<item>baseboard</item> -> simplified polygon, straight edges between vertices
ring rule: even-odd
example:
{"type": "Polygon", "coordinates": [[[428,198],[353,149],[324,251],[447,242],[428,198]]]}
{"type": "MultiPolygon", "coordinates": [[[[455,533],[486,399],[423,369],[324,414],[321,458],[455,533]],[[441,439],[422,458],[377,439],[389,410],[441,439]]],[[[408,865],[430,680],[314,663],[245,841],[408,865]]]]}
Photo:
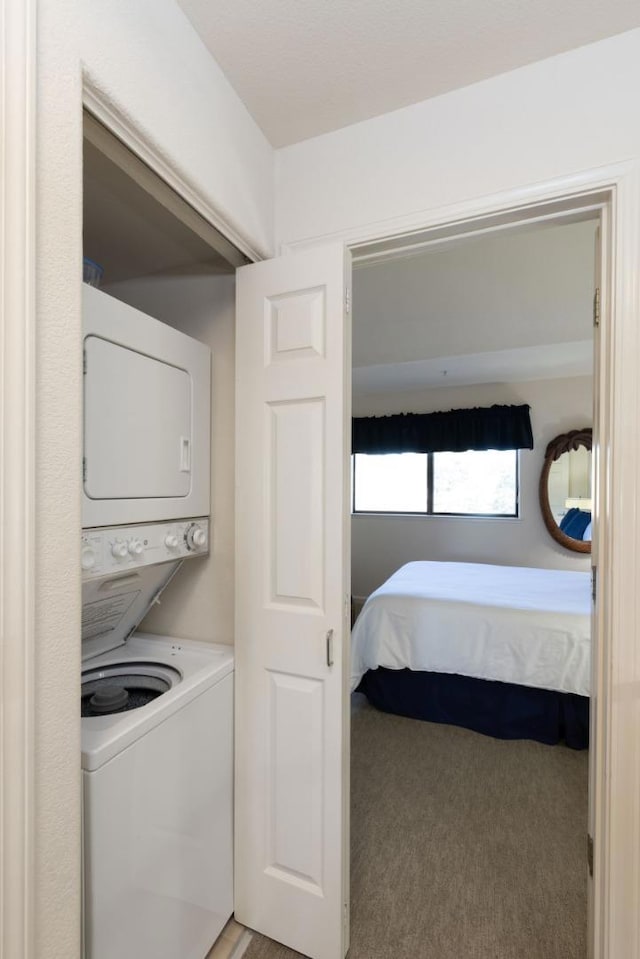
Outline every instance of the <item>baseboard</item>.
{"type": "Polygon", "coordinates": [[[232,917],[222,931],[211,950],[205,959],[239,959],[245,952],[252,937],[250,930],[238,923],[232,917]]]}
{"type": "Polygon", "coordinates": [[[253,937],[252,931],[244,928],[242,934],[229,958],[230,959],[240,959],[245,953],[253,937]]]}

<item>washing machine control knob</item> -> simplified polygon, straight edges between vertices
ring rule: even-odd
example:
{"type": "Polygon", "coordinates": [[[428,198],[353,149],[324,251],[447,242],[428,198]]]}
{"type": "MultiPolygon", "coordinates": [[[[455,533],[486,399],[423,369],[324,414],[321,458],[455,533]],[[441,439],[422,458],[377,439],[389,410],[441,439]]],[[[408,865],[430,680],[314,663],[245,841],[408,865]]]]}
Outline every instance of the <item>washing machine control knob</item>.
{"type": "Polygon", "coordinates": [[[127,556],[128,552],[127,544],[122,541],[115,541],[111,546],[111,553],[114,558],[118,559],[122,559],[127,556]]]}
{"type": "Polygon", "coordinates": [[[144,549],[143,543],[137,538],[133,538],[128,542],[127,547],[128,553],[133,557],[139,557],[143,553],[144,549]]]}
{"type": "Polygon", "coordinates": [[[186,541],[188,549],[198,549],[207,545],[207,534],[205,530],[197,524],[193,524],[187,531],[186,536],[186,541]]]}
{"type": "Polygon", "coordinates": [[[175,534],[171,533],[165,536],[164,542],[166,547],[171,550],[174,550],[178,548],[179,542],[178,538],[175,534]]]}
{"type": "Polygon", "coordinates": [[[95,565],[96,561],[96,556],[92,546],[84,546],[81,551],[81,565],[82,569],[87,571],[92,569],[95,565]]]}

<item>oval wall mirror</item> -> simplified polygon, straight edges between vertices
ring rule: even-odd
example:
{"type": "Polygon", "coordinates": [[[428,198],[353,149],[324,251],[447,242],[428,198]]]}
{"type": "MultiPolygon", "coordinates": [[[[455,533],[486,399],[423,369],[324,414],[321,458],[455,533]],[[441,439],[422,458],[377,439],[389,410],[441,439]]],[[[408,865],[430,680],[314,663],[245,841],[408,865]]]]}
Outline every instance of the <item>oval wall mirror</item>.
{"type": "Polygon", "coordinates": [[[548,444],[540,480],[539,491],[540,505],[545,526],[556,541],[568,549],[583,553],[591,553],[592,510],[591,469],[592,432],[591,427],[579,430],[574,430],[556,437],[548,444]]]}

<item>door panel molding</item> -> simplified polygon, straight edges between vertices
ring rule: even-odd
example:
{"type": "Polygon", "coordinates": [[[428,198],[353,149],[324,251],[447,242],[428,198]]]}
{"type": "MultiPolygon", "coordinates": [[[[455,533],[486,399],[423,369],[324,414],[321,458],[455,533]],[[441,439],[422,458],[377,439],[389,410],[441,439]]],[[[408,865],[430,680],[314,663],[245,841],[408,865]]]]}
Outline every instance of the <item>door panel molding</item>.
{"type": "Polygon", "coordinates": [[[279,466],[269,475],[269,494],[270,512],[268,528],[269,546],[267,556],[267,570],[271,586],[269,600],[273,604],[283,603],[323,614],[325,604],[323,568],[325,552],[324,464],[325,426],[325,397],[309,397],[296,401],[282,401],[267,404],[271,421],[266,432],[269,438],[265,461],[279,466]]]}

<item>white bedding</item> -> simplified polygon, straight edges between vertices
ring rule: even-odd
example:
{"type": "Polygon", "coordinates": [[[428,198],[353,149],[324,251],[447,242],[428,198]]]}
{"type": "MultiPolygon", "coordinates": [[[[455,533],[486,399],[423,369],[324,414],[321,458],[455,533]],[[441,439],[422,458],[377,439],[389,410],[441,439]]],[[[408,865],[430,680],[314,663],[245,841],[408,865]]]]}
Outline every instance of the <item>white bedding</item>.
{"type": "Polygon", "coordinates": [[[352,631],[352,691],[367,670],[378,666],[449,673],[589,696],[590,679],[590,573],[467,563],[413,562],[402,567],[368,598],[352,631]]]}

